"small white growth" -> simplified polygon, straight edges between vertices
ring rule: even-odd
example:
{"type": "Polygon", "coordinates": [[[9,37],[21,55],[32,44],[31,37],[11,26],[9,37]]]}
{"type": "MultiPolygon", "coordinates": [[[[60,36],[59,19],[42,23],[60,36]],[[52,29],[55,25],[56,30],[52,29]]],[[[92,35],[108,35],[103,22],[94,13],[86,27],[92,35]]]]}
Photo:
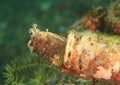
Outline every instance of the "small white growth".
{"type": "Polygon", "coordinates": [[[46,29],[46,33],[47,32],[50,30],[46,29]]]}
{"type": "Polygon", "coordinates": [[[66,47],[65,52],[64,58],[64,62],[66,62],[69,58],[70,56],[71,58],[71,54],[69,57],[69,53],[73,50],[73,47],[75,43],[75,38],[76,34],[75,36],[75,31],[70,31],[68,35],[66,47]]]}
{"type": "Polygon", "coordinates": [[[39,31],[41,30],[37,29],[37,24],[33,24],[31,30],[30,28],[29,33],[33,34],[41,32],[39,31]]]}
{"type": "Polygon", "coordinates": [[[118,73],[120,69],[120,65],[118,61],[116,61],[115,65],[113,67],[113,72],[118,73]]]}

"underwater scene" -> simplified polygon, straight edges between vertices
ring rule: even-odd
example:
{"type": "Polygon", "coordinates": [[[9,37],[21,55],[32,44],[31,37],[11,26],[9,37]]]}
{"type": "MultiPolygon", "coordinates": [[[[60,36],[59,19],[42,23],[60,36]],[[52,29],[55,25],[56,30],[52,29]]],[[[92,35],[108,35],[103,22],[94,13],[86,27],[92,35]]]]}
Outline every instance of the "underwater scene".
{"type": "Polygon", "coordinates": [[[0,0],[0,7],[0,85],[120,85],[120,0],[0,0]]]}

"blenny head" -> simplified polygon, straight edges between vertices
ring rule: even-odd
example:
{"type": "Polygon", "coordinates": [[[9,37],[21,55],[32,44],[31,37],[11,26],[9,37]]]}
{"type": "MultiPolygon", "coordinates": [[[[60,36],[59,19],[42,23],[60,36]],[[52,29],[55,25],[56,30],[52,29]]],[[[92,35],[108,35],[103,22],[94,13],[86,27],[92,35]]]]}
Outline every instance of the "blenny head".
{"type": "Polygon", "coordinates": [[[60,64],[60,63],[63,58],[62,58],[64,55],[66,42],[66,38],[61,36],[54,33],[48,32],[48,30],[44,31],[41,31],[38,29],[36,23],[35,25],[34,23],[33,28],[30,29],[29,32],[31,34],[31,38],[29,42],[28,41],[28,46],[31,52],[35,52],[36,53],[40,56],[46,59],[50,62],[51,62],[56,65],[60,64]]]}

